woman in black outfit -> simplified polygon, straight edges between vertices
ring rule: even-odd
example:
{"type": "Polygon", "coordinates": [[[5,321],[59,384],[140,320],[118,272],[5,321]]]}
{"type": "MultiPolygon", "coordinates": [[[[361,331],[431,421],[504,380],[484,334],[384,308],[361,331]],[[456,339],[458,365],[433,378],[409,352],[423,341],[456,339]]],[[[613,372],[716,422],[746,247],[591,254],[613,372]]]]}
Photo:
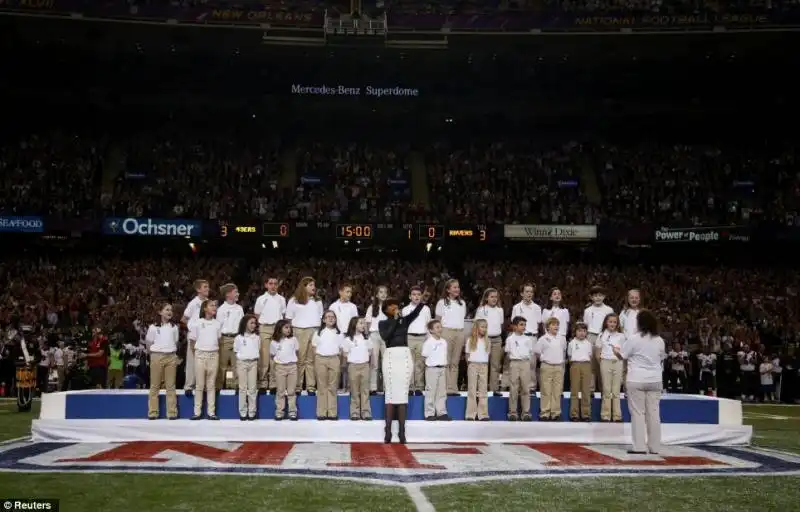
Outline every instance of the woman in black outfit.
{"type": "Polygon", "coordinates": [[[384,355],[382,369],[383,373],[385,398],[385,443],[391,443],[392,435],[392,421],[397,418],[399,425],[399,440],[401,444],[406,444],[405,429],[405,423],[407,418],[408,394],[413,368],[413,359],[407,341],[408,327],[417,317],[424,306],[422,302],[406,317],[402,317],[398,301],[394,299],[388,299],[384,302],[383,311],[388,318],[379,322],[379,330],[381,338],[385,340],[387,348],[384,355]]]}

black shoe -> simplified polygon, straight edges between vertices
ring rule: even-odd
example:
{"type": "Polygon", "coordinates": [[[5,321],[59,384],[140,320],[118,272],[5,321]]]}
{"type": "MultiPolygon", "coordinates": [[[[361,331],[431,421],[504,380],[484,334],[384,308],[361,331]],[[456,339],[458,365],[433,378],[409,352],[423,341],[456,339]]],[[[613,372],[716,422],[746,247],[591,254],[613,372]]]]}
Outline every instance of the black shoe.
{"type": "Polygon", "coordinates": [[[186,397],[190,397],[190,398],[194,396],[193,391],[194,390],[188,389],[184,391],[186,397]]]}
{"type": "Polygon", "coordinates": [[[199,415],[193,415],[190,419],[194,421],[203,419],[203,415],[201,414],[199,415]]]}
{"type": "Polygon", "coordinates": [[[210,415],[206,418],[209,420],[214,421],[219,421],[220,418],[218,416],[214,415],[210,415]]]}
{"type": "Polygon", "coordinates": [[[239,390],[238,386],[237,386],[234,391],[235,391],[235,395],[238,395],[239,394],[239,390]]]}
{"type": "Polygon", "coordinates": [[[297,421],[298,419],[297,415],[290,415],[289,418],[290,421],[297,421]]]}
{"type": "Polygon", "coordinates": [[[370,391],[369,395],[372,396],[377,396],[377,391],[372,390],[374,391],[370,391]]]}
{"type": "Polygon", "coordinates": [[[316,391],[312,391],[314,390],[311,391],[307,391],[308,396],[316,396],[316,391]]]}
{"type": "Polygon", "coordinates": [[[270,387],[269,389],[269,393],[273,395],[277,394],[277,388],[275,387],[270,387]]]}
{"type": "Polygon", "coordinates": [[[487,422],[490,421],[490,418],[486,417],[484,418],[479,419],[479,421],[483,422],[487,422]]]}
{"type": "Polygon", "coordinates": [[[323,416],[318,416],[317,419],[319,421],[323,421],[327,420],[327,418],[323,416]]]}
{"type": "Polygon", "coordinates": [[[407,444],[405,434],[404,432],[400,432],[398,436],[400,445],[401,444],[407,444]]]}
{"type": "Polygon", "coordinates": [[[447,393],[447,396],[460,396],[460,393],[456,392],[451,392],[453,393],[447,393]]]}
{"type": "Polygon", "coordinates": [[[645,455],[649,453],[647,451],[643,451],[627,450],[627,454],[630,454],[645,455]]]}
{"type": "Polygon", "coordinates": [[[590,422],[592,421],[590,417],[583,417],[581,421],[584,422],[590,422]]]}
{"type": "Polygon", "coordinates": [[[296,397],[302,396],[301,395],[301,391],[296,391],[295,393],[296,397]]]}
{"type": "Polygon", "coordinates": [[[518,417],[515,415],[509,415],[508,417],[508,421],[510,421],[514,422],[518,421],[518,417]]]}
{"type": "Polygon", "coordinates": [[[491,394],[493,395],[491,396],[498,397],[502,396],[502,393],[497,391],[495,391],[491,394]]]}
{"type": "Polygon", "coordinates": [[[465,421],[475,421],[475,420],[474,416],[473,418],[465,418],[465,421]]]}
{"type": "Polygon", "coordinates": [[[572,422],[577,422],[581,420],[577,417],[570,417],[569,421],[572,422]]]}
{"type": "Polygon", "coordinates": [[[423,392],[420,390],[418,390],[414,392],[414,395],[417,396],[423,396],[423,392]]]}
{"type": "Polygon", "coordinates": [[[350,419],[352,421],[360,421],[361,418],[359,416],[353,415],[355,416],[351,416],[350,419]]]}
{"type": "Polygon", "coordinates": [[[248,421],[248,418],[245,416],[240,416],[240,421],[248,421]]]}
{"type": "Polygon", "coordinates": [[[532,421],[532,416],[529,414],[525,414],[521,417],[521,421],[528,422],[532,421]]]}
{"type": "Polygon", "coordinates": [[[250,416],[246,419],[249,421],[255,421],[257,418],[257,416],[250,416]]]}
{"type": "Polygon", "coordinates": [[[259,388],[258,394],[261,395],[266,395],[267,391],[267,389],[265,388],[259,388]]]}
{"type": "Polygon", "coordinates": [[[537,421],[544,422],[549,422],[550,420],[550,418],[548,417],[539,417],[539,420],[537,421]]]}
{"type": "Polygon", "coordinates": [[[444,414],[439,416],[436,418],[438,421],[451,421],[451,419],[448,414],[444,414]]]}
{"type": "Polygon", "coordinates": [[[414,396],[414,392],[413,391],[409,391],[408,394],[409,397],[414,396]]]}
{"type": "Polygon", "coordinates": [[[148,416],[148,420],[156,420],[159,418],[156,416],[148,416]]]}
{"type": "Polygon", "coordinates": [[[363,416],[360,418],[364,421],[372,421],[373,418],[370,416],[363,416]]]}
{"type": "Polygon", "coordinates": [[[392,440],[392,436],[391,429],[386,429],[385,427],[384,443],[386,444],[390,444],[392,440]]]}
{"type": "Polygon", "coordinates": [[[276,414],[275,419],[275,421],[281,421],[283,420],[283,416],[277,416],[276,414]]]}
{"type": "Polygon", "coordinates": [[[328,418],[327,416],[327,420],[332,421],[337,421],[340,419],[337,417],[333,417],[329,416],[328,418]]]}
{"type": "Polygon", "coordinates": [[[424,419],[427,421],[435,421],[436,419],[436,417],[434,416],[429,416],[424,419]]]}

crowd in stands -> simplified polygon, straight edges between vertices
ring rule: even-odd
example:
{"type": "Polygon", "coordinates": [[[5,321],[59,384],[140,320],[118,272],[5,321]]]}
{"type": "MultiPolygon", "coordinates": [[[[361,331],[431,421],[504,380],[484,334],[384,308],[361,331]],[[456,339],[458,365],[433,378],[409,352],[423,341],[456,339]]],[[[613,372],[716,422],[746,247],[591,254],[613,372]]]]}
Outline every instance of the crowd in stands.
{"type": "Polygon", "coordinates": [[[411,162],[415,150],[403,145],[336,144],[282,144],[276,139],[251,140],[232,136],[201,137],[177,136],[156,132],[120,140],[65,133],[44,133],[6,139],[0,146],[0,212],[7,215],[38,215],[68,218],[107,216],[133,216],[236,219],[358,221],[583,224],[602,223],[684,225],[743,225],[761,220],[797,226],[800,209],[800,176],[795,172],[796,150],[790,147],[762,148],[756,151],[733,147],[636,144],[619,145],[566,142],[560,144],[497,142],[456,145],[440,142],[416,153],[427,172],[428,201],[413,193],[415,175],[411,162]]]}

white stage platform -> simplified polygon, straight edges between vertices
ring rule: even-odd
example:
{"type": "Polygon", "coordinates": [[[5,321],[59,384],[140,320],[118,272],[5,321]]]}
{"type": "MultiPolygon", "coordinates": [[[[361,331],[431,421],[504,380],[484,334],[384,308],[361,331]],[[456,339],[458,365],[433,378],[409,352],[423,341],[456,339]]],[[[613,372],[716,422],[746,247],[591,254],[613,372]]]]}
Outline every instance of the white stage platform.
{"type": "MultiPolygon", "coordinates": [[[[315,416],[315,396],[302,396],[298,399],[299,421],[265,419],[243,422],[238,419],[237,398],[231,391],[222,391],[218,401],[219,421],[189,421],[193,400],[179,394],[179,420],[147,420],[147,390],[87,390],[44,394],[39,419],[33,421],[32,436],[35,441],[57,442],[104,443],[145,441],[244,442],[321,442],[344,443],[380,442],[383,438],[383,396],[371,397],[374,421],[352,421],[347,418],[349,396],[338,396],[340,421],[316,421],[315,416]]],[[[630,442],[630,426],[625,401],[622,407],[624,423],[599,423],[599,397],[593,398],[592,417],[596,422],[576,423],[567,421],[568,393],[562,401],[562,422],[506,422],[508,406],[506,397],[490,397],[489,403],[490,422],[463,421],[466,397],[448,397],[448,412],[455,421],[447,422],[421,421],[423,397],[411,397],[409,407],[408,438],[414,442],[433,443],[546,443],[625,444],[630,442]]],[[[692,444],[747,445],[752,438],[752,427],[743,425],[742,407],[739,401],[694,395],[664,395],[660,405],[663,443],[670,445],[692,444]]],[[[258,406],[261,417],[272,418],[275,408],[275,396],[261,395],[258,406]]],[[[538,397],[532,397],[531,413],[538,417],[538,397]]],[[[165,405],[163,394],[160,398],[162,413],[165,405]]]]}
{"type": "MultiPolygon", "coordinates": [[[[207,442],[250,441],[273,442],[380,442],[383,438],[383,421],[283,421],[263,420],[243,422],[238,420],[202,421],[178,420],[34,420],[32,430],[33,441],[53,442],[110,443],[140,441],[184,441],[207,442]]],[[[409,421],[407,425],[407,437],[417,443],[463,442],[468,443],[569,443],[592,444],[625,444],[630,442],[630,424],[617,423],[469,422],[443,422],[409,421]]],[[[744,445],[751,441],[753,427],[697,424],[662,424],[663,443],[669,445],[702,444],[727,445],[744,445]]]]}

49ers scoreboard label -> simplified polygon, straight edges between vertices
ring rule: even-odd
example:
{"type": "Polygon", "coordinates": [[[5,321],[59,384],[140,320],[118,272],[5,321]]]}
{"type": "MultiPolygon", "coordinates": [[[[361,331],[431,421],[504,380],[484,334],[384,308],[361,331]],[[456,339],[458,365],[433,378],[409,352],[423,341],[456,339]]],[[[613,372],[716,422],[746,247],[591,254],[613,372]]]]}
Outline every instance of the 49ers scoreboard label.
{"type": "Polygon", "coordinates": [[[800,458],[747,448],[671,446],[658,455],[628,455],[625,446],[564,444],[421,444],[333,443],[229,442],[221,443],[164,442],[107,443],[76,444],[32,443],[6,447],[0,453],[0,471],[55,471],[59,472],[118,471],[180,473],[264,474],[294,476],[313,476],[380,481],[398,484],[449,482],[481,478],[569,476],[595,474],[661,475],[666,474],[770,474],[800,472],[800,458]]]}

